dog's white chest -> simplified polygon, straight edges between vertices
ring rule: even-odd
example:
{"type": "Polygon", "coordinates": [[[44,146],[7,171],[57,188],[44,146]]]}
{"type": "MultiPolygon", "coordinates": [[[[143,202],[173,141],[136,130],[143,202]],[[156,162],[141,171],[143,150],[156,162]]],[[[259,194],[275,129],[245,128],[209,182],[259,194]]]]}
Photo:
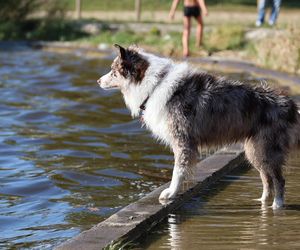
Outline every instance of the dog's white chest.
{"type": "Polygon", "coordinates": [[[165,110],[161,110],[157,112],[156,112],[149,109],[144,112],[143,117],[145,123],[148,129],[150,129],[156,138],[169,145],[170,143],[170,133],[168,125],[168,118],[167,113],[165,110]]]}

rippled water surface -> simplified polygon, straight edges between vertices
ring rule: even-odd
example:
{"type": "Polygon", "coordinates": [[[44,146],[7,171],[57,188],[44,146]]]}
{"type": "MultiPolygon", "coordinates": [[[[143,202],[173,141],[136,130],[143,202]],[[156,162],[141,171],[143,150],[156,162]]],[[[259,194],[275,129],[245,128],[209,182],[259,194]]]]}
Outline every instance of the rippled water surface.
{"type": "Polygon", "coordinates": [[[160,184],[168,180],[172,157],[167,149],[157,144],[145,130],[140,128],[139,122],[131,119],[119,92],[113,91],[105,92],[97,86],[96,79],[109,69],[111,60],[85,59],[79,56],[53,54],[14,47],[0,50],[0,130],[0,248],[19,247],[50,247],[90,227],[129,203],[155,188],[160,184]]]}
{"type": "MultiPolygon", "coordinates": [[[[103,91],[97,86],[96,81],[100,75],[107,72],[112,59],[85,59],[79,55],[61,55],[15,47],[8,47],[0,49],[0,179],[0,249],[16,248],[43,249],[52,247],[99,222],[129,203],[137,199],[161,184],[169,180],[172,166],[172,156],[168,150],[154,141],[148,132],[141,128],[138,120],[132,120],[124,104],[120,93],[116,91],[103,91]]],[[[237,75],[234,76],[252,80],[251,76],[237,75]]],[[[254,210],[254,216],[259,216],[260,210],[254,210]]]]}
{"type": "MultiPolygon", "coordinates": [[[[274,249],[278,250],[287,249],[300,249],[300,197],[299,193],[300,187],[300,152],[293,154],[287,165],[285,172],[287,182],[286,189],[286,207],[278,211],[274,211],[268,206],[263,207],[252,199],[260,197],[261,193],[261,182],[256,170],[252,168],[246,172],[236,171],[223,178],[217,186],[210,188],[207,195],[197,198],[186,204],[178,211],[174,214],[170,215],[167,221],[153,231],[145,242],[141,246],[142,249],[156,250],[157,249],[176,249],[180,250],[187,249],[191,250],[206,249],[230,250],[235,249],[274,249]]],[[[271,202],[267,205],[271,206],[271,202]]]]}

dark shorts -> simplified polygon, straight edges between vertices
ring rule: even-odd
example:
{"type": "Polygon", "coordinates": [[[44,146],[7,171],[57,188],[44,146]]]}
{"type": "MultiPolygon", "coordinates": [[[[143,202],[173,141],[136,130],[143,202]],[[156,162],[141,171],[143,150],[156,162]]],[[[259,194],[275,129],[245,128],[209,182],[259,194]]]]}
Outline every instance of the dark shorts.
{"type": "Polygon", "coordinates": [[[184,16],[189,17],[193,17],[197,18],[200,14],[200,7],[196,6],[192,6],[190,7],[184,7],[184,16]]]}

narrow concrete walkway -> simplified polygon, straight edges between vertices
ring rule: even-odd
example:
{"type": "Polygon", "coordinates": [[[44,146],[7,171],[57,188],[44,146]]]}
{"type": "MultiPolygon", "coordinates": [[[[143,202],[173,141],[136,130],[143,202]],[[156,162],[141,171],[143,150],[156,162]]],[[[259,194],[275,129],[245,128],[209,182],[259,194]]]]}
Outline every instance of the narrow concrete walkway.
{"type": "Polygon", "coordinates": [[[74,238],[57,247],[56,250],[98,250],[110,246],[116,243],[132,241],[137,239],[148,232],[152,228],[165,218],[173,211],[195,196],[204,192],[204,189],[216,182],[226,174],[235,168],[242,167],[245,161],[243,151],[241,145],[235,145],[221,149],[211,156],[198,163],[195,171],[193,180],[185,182],[183,189],[180,194],[173,200],[165,204],[159,203],[158,198],[161,191],[168,187],[169,183],[163,185],[141,199],[129,205],[99,224],[88,230],[83,232],[74,238]]]}

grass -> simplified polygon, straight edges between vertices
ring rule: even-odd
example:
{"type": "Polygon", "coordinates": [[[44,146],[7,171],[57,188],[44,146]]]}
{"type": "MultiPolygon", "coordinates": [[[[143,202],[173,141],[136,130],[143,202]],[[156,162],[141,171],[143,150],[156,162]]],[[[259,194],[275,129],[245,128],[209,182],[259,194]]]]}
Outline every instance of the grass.
{"type": "MultiPolygon", "coordinates": [[[[205,33],[203,46],[199,49],[194,46],[195,41],[192,36],[190,43],[193,56],[214,55],[224,57],[224,55],[236,59],[240,58],[257,64],[263,67],[293,73],[300,74],[300,33],[299,29],[290,27],[286,28],[283,32],[274,33],[274,36],[269,37],[256,41],[246,40],[245,37],[248,27],[237,24],[233,25],[226,24],[215,26],[205,33]]],[[[95,46],[103,43],[109,46],[115,43],[121,44],[125,46],[132,44],[136,44],[151,51],[168,56],[181,57],[182,50],[181,39],[181,32],[161,32],[155,25],[147,32],[135,32],[129,29],[118,31],[107,30],[95,36],[81,38],[76,41],[79,43],[91,44],[95,46]]]]}
{"type": "Polygon", "coordinates": [[[156,52],[168,55],[173,55],[181,50],[181,34],[178,32],[171,32],[167,34],[161,34],[160,30],[154,26],[147,32],[143,33],[139,32],[135,32],[129,29],[126,29],[122,31],[115,31],[107,30],[95,36],[87,37],[77,40],[80,43],[88,43],[93,45],[97,45],[102,43],[110,45],[117,43],[127,46],[131,44],[136,44],[147,48],[156,52]]]}
{"type": "MultiPolygon", "coordinates": [[[[148,32],[135,32],[129,29],[126,29],[122,31],[113,31],[107,30],[95,36],[87,37],[78,40],[79,43],[87,43],[95,45],[103,43],[109,45],[117,43],[124,45],[136,44],[151,50],[167,56],[181,56],[182,47],[181,40],[181,32],[173,32],[163,33],[155,26],[153,26],[148,32]]],[[[240,25],[223,25],[213,29],[209,32],[205,34],[205,37],[203,47],[200,51],[206,50],[209,54],[224,50],[235,50],[243,48],[245,43],[244,38],[244,34],[245,30],[240,25]]],[[[195,47],[195,38],[192,36],[190,41],[191,51],[199,51],[199,49],[195,47]]]]}
{"type": "Polygon", "coordinates": [[[88,35],[81,31],[75,26],[73,21],[64,20],[58,19],[46,19],[42,20],[38,19],[28,20],[21,23],[6,22],[0,23],[0,40],[36,40],[59,41],[69,41],[81,38],[88,35]]]}
{"type": "MultiPolygon", "coordinates": [[[[250,29],[254,28],[253,19],[242,22],[245,18],[241,12],[241,19],[232,19],[230,15],[225,20],[224,16],[218,19],[218,13],[213,16],[214,23],[205,22],[207,28],[205,31],[203,45],[200,49],[195,47],[195,43],[194,34],[192,34],[190,43],[191,47],[192,56],[202,56],[213,55],[221,57],[227,57],[246,60],[267,68],[294,73],[300,74],[300,42],[299,22],[295,21],[295,14],[292,16],[286,15],[288,19],[279,23],[278,27],[284,31],[283,33],[253,42],[245,40],[245,33],[250,29]]],[[[124,45],[136,44],[150,51],[168,56],[177,56],[181,57],[182,50],[181,39],[181,26],[176,33],[158,29],[160,23],[153,23],[151,28],[146,32],[134,31],[127,28],[119,30],[110,30],[108,25],[103,24],[100,34],[96,35],[89,35],[79,29],[83,23],[98,22],[97,20],[83,20],[80,22],[74,20],[46,18],[42,19],[27,20],[21,23],[4,22],[0,24],[0,40],[34,40],[57,41],[73,41],[77,43],[82,43],[97,47],[100,44],[105,44],[106,47],[116,43],[124,45]]],[[[112,10],[128,9],[133,8],[134,0],[115,1],[107,0],[82,0],[83,5],[83,9],[103,10],[106,8],[112,10]]],[[[168,9],[171,1],[159,0],[143,1],[143,9],[157,8],[168,9]]],[[[255,1],[251,0],[228,0],[224,6],[229,6],[242,7],[249,6],[255,8],[255,1]]],[[[283,1],[286,5],[300,7],[300,1],[295,1],[283,1]],[[299,2],[298,6],[295,2],[299,2]]],[[[212,0],[206,2],[213,6],[220,6],[224,1],[212,0]]],[[[75,0],[62,0],[70,6],[74,4],[75,0]]],[[[277,31],[277,28],[271,30],[277,31]]]]}
{"type": "MultiPolygon", "coordinates": [[[[181,57],[182,50],[181,37],[181,32],[162,32],[155,24],[146,32],[133,31],[128,28],[120,30],[110,30],[108,25],[103,25],[104,29],[97,35],[89,35],[79,30],[80,24],[76,21],[57,19],[47,19],[43,20],[35,19],[20,23],[0,23],[0,40],[34,40],[57,41],[73,41],[79,44],[81,43],[96,47],[100,44],[105,44],[105,47],[117,43],[126,46],[132,44],[136,44],[150,51],[168,56],[181,57]]],[[[213,25],[205,32],[203,45],[200,49],[195,47],[195,40],[192,35],[190,41],[192,56],[202,56],[213,55],[221,57],[239,58],[250,61],[263,67],[293,73],[300,74],[300,32],[297,26],[288,26],[283,29],[284,32],[278,32],[276,36],[267,37],[254,42],[245,40],[245,34],[249,26],[234,24],[223,24],[221,25],[213,25]]]]}
{"type": "Polygon", "coordinates": [[[243,26],[239,25],[228,25],[224,24],[216,27],[217,28],[212,29],[212,31],[205,35],[204,47],[209,53],[213,53],[218,51],[227,50],[235,50],[243,48],[245,44],[244,37],[245,29],[243,26]]]}
{"type": "MultiPolygon", "coordinates": [[[[82,10],[87,11],[95,11],[99,10],[105,11],[110,10],[108,11],[127,10],[134,10],[135,1],[133,0],[111,1],[113,0],[81,0],[82,4],[82,10]]],[[[256,8],[256,1],[254,0],[207,0],[206,3],[208,7],[216,9],[225,10],[231,9],[246,10],[250,8],[256,8]]],[[[171,0],[167,1],[168,0],[155,0],[149,1],[142,1],[142,9],[151,11],[160,10],[169,10],[172,2],[171,0]]],[[[282,7],[291,8],[300,8],[300,0],[288,0],[282,2],[282,7]]],[[[62,0],[66,5],[69,10],[75,10],[75,0],[62,0]]]]}
{"type": "Polygon", "coordinates": [[[273,69],[283,71],[300,74],[300,43],[299,45],[300,37],[300,30],[291,27],[287,29],[286,28],[285,33],[280,33],[273,37],[268,37],[257,42],[253,43],[249,43],[248,55],[253,58],[256,63],[264,67],[273,69]]]}

